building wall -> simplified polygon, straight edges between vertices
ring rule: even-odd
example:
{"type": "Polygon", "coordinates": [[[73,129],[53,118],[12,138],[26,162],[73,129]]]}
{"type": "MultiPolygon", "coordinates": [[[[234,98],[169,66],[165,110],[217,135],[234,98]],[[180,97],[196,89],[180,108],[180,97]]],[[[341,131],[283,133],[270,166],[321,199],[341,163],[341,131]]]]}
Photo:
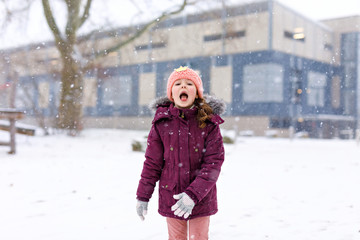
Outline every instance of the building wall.
{"type": "Polygon", "coordinates": [[[274,14],[273,15],[272,33],[273,37],[272,45],[272,49],[294,55],[323,62],[330,63],[332,60],[333,54],[333,50],[336,46],[335,35],[331,28],[323,24],[312,21],[288,8],[274,1],[273,10],[274,14]],[[286,33],[287,37],[283,37],[286,33]],[[292,37],[288,36],[292,34],[292,37]]]}
{"type": "Polygon", "coordinates": [[[212,56],[262,50],[267,49],[268,29],[268,12],[261,12],[256,14],[243,15],[232,17],[228,17],[225,19],[220,19],[184,24],[168,28],[156,28],[141,37],[121,50],[120,56],[118,61],[114,59],[108,62],[128,65],[149,62],[156,62],[169,61],[184,58],[192,58],[200,56],[212,56]],[[218,39],[215,37],[222,34],[229,34],[223,39],[218,39]],[[163,43],[163,46],[154,48],[150,45],[159,45],[163,43]],[[205,40],[213,37],[215,40],[205,40]],[[244,32],[242,36],[239,32],[244,32]],[[152,44],[149,44],[150,40],[152,44]]]}
{"type": "Polygon", "coordinates": [[[334,47],[334,54],[335,64],[340,65],[341,63],[341,40],[342,34],[350,33],[355,32],[359,32],[360,30],[360,16],[350,16],[348,17],[332,19],[324,20],[323,19],[322,23],[328,26],[336,33],[334,39],[335,42],[334,47]]]}
{"type": "Polygon", "coordinates": [[[224,100],[226,104],[231,104],[233,99],[232,92],[233,87],[232,76],[232,66],[213,66],[211,69],[210,78],[210,82],[211,84],[209,93],[214,95],[224,100]]]}

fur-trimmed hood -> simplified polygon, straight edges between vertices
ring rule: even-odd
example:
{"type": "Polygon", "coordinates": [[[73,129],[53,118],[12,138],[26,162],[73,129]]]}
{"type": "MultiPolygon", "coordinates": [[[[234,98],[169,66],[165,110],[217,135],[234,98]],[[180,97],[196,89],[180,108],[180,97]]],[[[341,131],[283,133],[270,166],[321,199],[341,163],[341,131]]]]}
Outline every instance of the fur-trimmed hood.
{"type": "MultiPolygon", "coordinates": [[[[214,114],[220,115],[224,113],[226,110],[226,105],[224,101],[215,97],[215,96],[208,95],[204,95],[205,102],[209,104],[209,105],[212,109],[214,114]]],[[[149,104],[149,108],[155,112],[159,107],[163,107],[170,106],[170,105],[172,102],[165,96],[164,96],[156,99],[149,104]]]]}

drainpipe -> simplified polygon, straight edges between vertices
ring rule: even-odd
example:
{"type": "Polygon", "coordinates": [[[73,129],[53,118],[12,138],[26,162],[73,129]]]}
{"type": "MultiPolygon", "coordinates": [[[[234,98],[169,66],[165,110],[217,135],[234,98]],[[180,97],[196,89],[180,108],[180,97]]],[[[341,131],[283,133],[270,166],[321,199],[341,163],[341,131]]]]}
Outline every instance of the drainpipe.
{"type": "Polygon", "coordinates": [[[273,37],[273,0],[268,0],[268,11],[269,15],[268,28],[269,28],[268,35],[268,50],[272,51],[273,37]]]}
{"type": "Polygon", "coordinates": [[[226,1],[222,0],[222,13],[221,17],[222,25],[222,55],[226,54],[225,53],[225,43],[227,31],[226,24],[227,12],[225,2],[226,1]]]}
{"type": "Polygon", "coordinates": [[[357,145],[359,145],[360,143],[360,33],[358,33],[356,38],[357,46],[356,66],[357,66],[355,71],[356,77],[356,101],[356,136],[355,134],[357,145]]]}

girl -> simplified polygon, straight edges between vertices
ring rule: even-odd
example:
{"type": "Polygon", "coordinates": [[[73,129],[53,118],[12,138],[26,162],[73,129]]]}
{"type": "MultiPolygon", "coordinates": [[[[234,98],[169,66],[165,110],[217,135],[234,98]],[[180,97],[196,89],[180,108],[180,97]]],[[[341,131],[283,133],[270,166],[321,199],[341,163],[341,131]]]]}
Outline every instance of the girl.
{"type": "Polygon", "coordinates": [[[224,122],[219,115],[225,111],[224,103],[210,96],[204,98],[203,93],[202,80],[194,70],[186,67],[181,67],[174,70],[167,81],[167,98],[157,99],[153,105],[156,111],[148,138],[148,145],[145,155],[146,159],[143,168],[137,191],[137,213],[143,221],[146,214],[148,203],[152,195],[157,181],[159,180],[159,207],[158,212],[167,219],[169,240],[186,240],[189,232],[189,239],[203,240],[208,239],[209,223],[210,216],[218,211],[217,205],[216,184],[224,158],[224,149],[219,124],[224,122]]]}

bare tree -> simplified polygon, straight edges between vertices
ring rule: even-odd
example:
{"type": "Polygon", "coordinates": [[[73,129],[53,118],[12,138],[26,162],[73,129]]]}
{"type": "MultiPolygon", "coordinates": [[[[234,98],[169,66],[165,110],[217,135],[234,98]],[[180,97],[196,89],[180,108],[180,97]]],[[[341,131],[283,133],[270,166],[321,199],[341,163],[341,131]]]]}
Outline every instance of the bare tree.
{"type": "Polygon", "coordinates": [[[82,61],[82,58],[86,58],[86,53],[79,52],[81,48],[77,46],[83,41],[78,36],[78,31],[89,18],[92,0],[87,0],[86,4],[82,5],[81,0],[62,0],[65,2],[67,11],[67,19],[65,29],[61,32],[54,16],[53,11],[48,0],[42,0],[42,4],[47,23],[54,37],[56,47],[60,53],[62,65],[61,76],[62,89],[61,93],[60,102],[57,119],[57,127],[69,130],[69,135],[76,135],[82,130],[83,124],[83,118],[82,111],[83,105],[82,101],[83,97],[83,75],[86,69],[92,66],[95,60],[108,54],[116,51],[130,43],[143,34],[150,28],[157,23],[172,15],[177,14],[184,10],[189,3],[185,0],[179,5],[177,9],[173,11],[166,11],[140,27],[130,34],[124,39],[105,49],[99,49],[95,50],[95,56],[91,59],[87,58],[87,62],[82,61]]]}
{"type": "Polygon", "coordinates": [[[0,9],[1,9],[0,13],[2,16],[0,23],[0,28],[3,29],[5,28],[6,24],[13,21],[14,18],[20,14],[26,14],[34,0],[22,0],[21,4],[20,5],[18,1],[10,0],[0,0],[1,7],[0,9]]]}
{"type": "Polygon", "coordinates": [[[32,79],[29,85],[19,85],[20,88],[23,93],[23,95],[17,101],[21,101],[24,106],[26,106],[32,110],[36,120],[39,126],[43,131],[46,136],[50,134],[49,130],[49,126],[46,122],[46,118],[39,107],[37,105],[32,95],[34,90],[35,89],[39,89],[38,83],[33,79],[32,79]]]}

